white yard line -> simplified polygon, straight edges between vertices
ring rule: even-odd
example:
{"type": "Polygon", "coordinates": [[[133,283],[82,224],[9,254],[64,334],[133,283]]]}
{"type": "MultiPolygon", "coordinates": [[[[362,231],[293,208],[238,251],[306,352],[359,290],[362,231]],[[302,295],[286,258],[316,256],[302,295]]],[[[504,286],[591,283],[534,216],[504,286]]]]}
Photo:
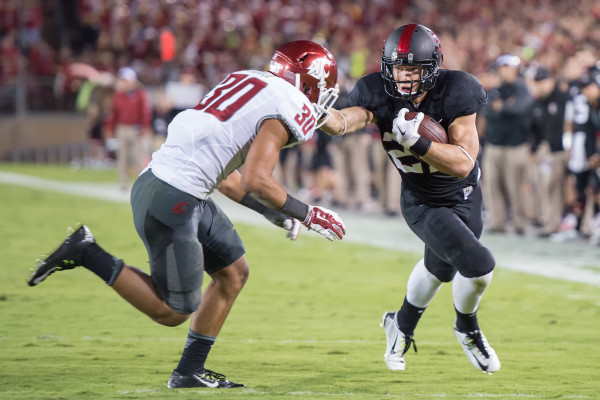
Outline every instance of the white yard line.
{"type": "MultiPolygon", "coordinates": [[[[583,242],[571,243],[552,243],[547,240],[508,234],[506,235],[484,235],[481,240],[492,252],[497,260],[498,268],[505,269],[551,278],[600,286],[600,247],[595,247],[583,242]]],[[[392,218],[379,215],[368,215],[340,210],[339,214],[344,220],[348,233],[343,241],[369,245],[389,249],[399,250],[421,254],[424,245],[409,229],[401,218],[392,218]]],[[[63,193],[122,203],[129,203],[129,193],[120,190],[116,184],[107,183],[101,184],[57,181],[13,173],[0,172],[0,183],[23,186],[43,190],[63,193]]],[[[261,216],[232,201],[216,192],[212,197],[234,222],[251,224],[277,229],[261,216]]],[[[303,231],[302,235],[317,233],[303,231]]]]}

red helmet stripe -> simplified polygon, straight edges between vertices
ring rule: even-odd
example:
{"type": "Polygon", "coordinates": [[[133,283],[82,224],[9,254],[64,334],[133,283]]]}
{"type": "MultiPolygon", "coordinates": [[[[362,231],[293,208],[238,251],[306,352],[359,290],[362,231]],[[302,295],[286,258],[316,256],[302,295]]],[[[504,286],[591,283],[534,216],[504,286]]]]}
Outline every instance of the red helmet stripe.
{"type": "Polygon", "coordinates": [[[407,24],[404,28],[400,37],[398,45],[398,53],[409,53],[411,41],[413,33],[417,26],[417,24],[407,24]]]}

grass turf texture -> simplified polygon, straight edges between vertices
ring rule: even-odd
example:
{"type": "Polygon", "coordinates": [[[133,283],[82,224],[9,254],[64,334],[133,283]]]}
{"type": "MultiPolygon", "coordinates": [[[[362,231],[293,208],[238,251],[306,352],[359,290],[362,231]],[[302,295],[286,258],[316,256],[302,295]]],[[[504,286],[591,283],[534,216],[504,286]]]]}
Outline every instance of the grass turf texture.
{"type": "MultiPolygon", "coordinates": [[[[484,375],[470,365],[452,332],[453,313],[450,286],[445,284],[424,315],[415,335],[419,351],[406,354],[407,371],[388,372],[382,359],[385,348],[384,330],[378,326],[382,311],[397,309],[402,301],[408,276],[419,255],[394,252],[342,242],[331,243],[314,235],[303,234],[296,243],[286,241],[282,230],[236,226],[246,245],[251,271],[249,282],[238,299],[210,355],[207,367],[226,374],[233,381],[246,383],[247,390],[165,389],[166,381],[177,364],[188,329],[187,323],[175,328],[162,327],[136,311],[91,273],[81,268],[55,274],[39,286],[30,289],[25,282],[38,255],[51,252],[66,235],[64,227],[83,221],[91,227],[100,245],[134,265],[148,270],[145,251],[133,228],[129,206],[0,184],[2,196],[0,242],[0,399],[195,399],[199,398],[248,399],[313,399],[336,398],[352,399],[439,398],[600,398],[598,349],[597,342],[600,329],[600,295],[597,287],[540,278],[498,269],[481,305],[480,323],[502,362],[502,369],[494,375],[484,375]]],[[[76,180],[67,169],[57,168],[55,177],[29,168],[28,173],[55,179],[76,180]]]]}

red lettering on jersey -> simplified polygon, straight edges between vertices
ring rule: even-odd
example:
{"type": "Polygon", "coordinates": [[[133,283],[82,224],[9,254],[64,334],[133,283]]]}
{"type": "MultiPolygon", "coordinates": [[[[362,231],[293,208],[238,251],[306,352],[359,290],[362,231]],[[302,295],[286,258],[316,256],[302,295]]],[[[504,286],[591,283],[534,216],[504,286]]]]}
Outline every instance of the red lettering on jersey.
{"type": "Polygon", "coordinates": [[[303,106],[302,112],[297,114],[294,119],[300,126],[305,137],[311,129],[315,126],[317,121],[313,114],[311,109],[305,104],[303,106]]]}
{"type": "Polygon", "coordinates": [[[225,122],[268,84],[256,78],[236,73],[230,75],[197,105],[195,109],[214,115],[221,121],[225,122]],[[236,98],[231,104],[222,105],[227,101],[236,98]]]}

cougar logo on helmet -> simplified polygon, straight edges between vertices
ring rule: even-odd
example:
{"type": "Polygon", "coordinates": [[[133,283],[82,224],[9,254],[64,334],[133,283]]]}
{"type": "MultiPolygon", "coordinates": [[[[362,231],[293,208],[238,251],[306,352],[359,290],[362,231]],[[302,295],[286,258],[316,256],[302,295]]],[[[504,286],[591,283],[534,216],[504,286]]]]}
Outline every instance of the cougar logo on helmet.
{"type": "Polygon", "coordinates": [[[337,65],[335,59],[327,49],[316,43],[305,40],[299,40],[286,43],[277,49],[270,63],[268,71],[290,83],[304,94],[312,104],[317,122],[317,128],[326,122],[331,113],[327,110],[336,102],[339,92],[339,88],[337,84],[337,65]]]}
{"type": "Polygon", "coordinates": [[[323,58],[318,58],[320,59],[315,59],[309,67],[307,73],[317,79],[325,78],[329,77],[331,64],[330,61],[323,58]]]}

